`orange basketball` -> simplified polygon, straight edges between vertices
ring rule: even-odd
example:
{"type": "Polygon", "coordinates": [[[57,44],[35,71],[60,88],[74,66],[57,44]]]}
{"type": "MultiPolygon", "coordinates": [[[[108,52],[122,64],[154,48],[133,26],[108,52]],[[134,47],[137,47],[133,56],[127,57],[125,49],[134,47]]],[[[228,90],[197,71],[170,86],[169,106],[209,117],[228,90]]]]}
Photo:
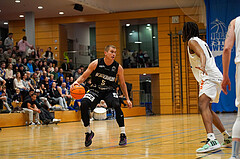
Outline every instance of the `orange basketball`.
{"type": "Polygon", "coordinates": [[[70,89],[71,96],[75,99],[82,99],[85,94],[85,88],[83,86],[79,85],[75,85],[74,87],[70,89]]]}

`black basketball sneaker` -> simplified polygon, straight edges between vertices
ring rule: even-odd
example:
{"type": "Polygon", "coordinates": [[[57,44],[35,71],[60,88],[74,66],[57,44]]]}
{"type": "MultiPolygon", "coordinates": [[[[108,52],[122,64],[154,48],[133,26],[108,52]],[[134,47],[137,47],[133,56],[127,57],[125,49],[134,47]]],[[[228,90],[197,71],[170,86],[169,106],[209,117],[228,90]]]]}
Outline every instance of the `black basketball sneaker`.
{"type": "Polygon", "coordinates": [[[91,145],[92,143],[92,138],[94,137],[94,133],[92,130],[91,133],[84,133],[86,134],[85,143],[86,148],[87,147],[91,145]]]}
{"type": "Polygon", "coordinates": [[[127,145],[127,138],[125,134],[123,133],[120,134],[120,138],[119,145],[122,146],[127,145]]]}

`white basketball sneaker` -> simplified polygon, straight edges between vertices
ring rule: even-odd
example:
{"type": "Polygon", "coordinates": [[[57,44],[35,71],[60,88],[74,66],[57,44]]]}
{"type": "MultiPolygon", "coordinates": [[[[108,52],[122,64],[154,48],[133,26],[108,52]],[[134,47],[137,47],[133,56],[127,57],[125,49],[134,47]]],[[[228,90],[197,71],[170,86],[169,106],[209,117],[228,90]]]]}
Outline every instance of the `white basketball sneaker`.
{"type": "Polygon", "coordinates": [[[221,148],[221,145],[220,144],[216,139],[214,140],[207,139],[207,140],[206,144],[202,147],[196,150],[197,153],[203,153],[215,150],[221,148]]]}

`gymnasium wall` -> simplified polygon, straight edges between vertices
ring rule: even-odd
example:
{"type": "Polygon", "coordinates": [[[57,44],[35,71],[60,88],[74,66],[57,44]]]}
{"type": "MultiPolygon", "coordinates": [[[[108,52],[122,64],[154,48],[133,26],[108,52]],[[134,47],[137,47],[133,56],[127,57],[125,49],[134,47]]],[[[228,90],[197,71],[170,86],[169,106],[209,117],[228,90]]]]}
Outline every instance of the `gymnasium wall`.
{"type": "MultiPolygon", "coordinates": [[[[154,74],[152,80],[153,88],[153,110],[158,114],[172,114],[176,113],[174,110],[172,96],[171,62],[170,43],[170,38],[168,34],[182,29],[184,22],[191,21],[195,21],[185,16],[181,9],[162,9],[160,10],[151,10],[143,11],[125,12],[108,14],[68,17],[56,18],[36,19],[35,26],[36,24],[36,45],[45,50],[50,46],[57,49],[53,50],[56,55],[55,58],[61,61],[63,57],[62,55],[65,50],[61,49],[60,43],[64,46],[64,41],[61,37],[61,28],[59,24],[88,22],[96,22],[96,41],[97,57],[103,57],[104,55],[103,51],[105,46],[109,44],[113,44],[117,47],[118,53],[116,60],[120,63],[122,63],[121,56],[121,51],[124,46],[123,42],[120,22],[121,20],[143,18],[148,18],[157,17],[158,25],[158,35],[159,57],[159,67],[155,68],[124,69],[126,81],[133,84],[133,90],[140,90],[140,86],[139,75],[145,73],[150,74],[154,74]],[[180,23],[176,24],[172,24],[172,16],[176,16],[180,16],[180,23]]],[[[183,72],[182,76],[183,80],[183,104],[182,113],[198,113],[197,104],[192,111],[189,111],[187,97],[187,88],[188,90],[185,63],[186,63],[185,50],[185,46],[182,41],[182,67],[183,72]]],[[[14,40],[18,41],[24,34],[21,29],[24,28],[24,21],[9,21],[9,31],[14,33],[14,40]]],[[[185,9],[185,14],[191,15],[192,9],[185,9]]],[[[139,101],[139,96],[134,99],[133,103],[139,101]]],[[[198,99],[193,98],[189,100],[195,101],[198,99]]],[[[204,28],[204,26],[200,24],[200,28],[204,28]]],[[[197,15],[194,19],[198,19],[197,15]]]]}

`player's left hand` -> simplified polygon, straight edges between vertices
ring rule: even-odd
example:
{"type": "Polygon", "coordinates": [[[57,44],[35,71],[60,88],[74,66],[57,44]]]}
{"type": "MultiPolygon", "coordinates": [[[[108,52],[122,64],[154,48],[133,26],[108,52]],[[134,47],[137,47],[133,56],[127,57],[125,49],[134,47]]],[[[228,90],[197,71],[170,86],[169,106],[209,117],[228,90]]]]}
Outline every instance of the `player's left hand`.
{"type": "Polygon", "coordinates": [[[132,102],[129,100],[127,100],[127,104],[129,109],[133,108],[132,107],[132,102]]]}
{"type": "Polygon", "coordinates": [[[208,75],[205,69],[205,67],[194,67],[202,71],[204,76],[204,74],[208,75]]]}

